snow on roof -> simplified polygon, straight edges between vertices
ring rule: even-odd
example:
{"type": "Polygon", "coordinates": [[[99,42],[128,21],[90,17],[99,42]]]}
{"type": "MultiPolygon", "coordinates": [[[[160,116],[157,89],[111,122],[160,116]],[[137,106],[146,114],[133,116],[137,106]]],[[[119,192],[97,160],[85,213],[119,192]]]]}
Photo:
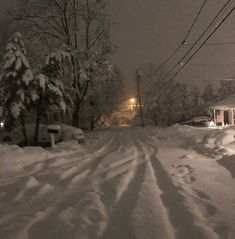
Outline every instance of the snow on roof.
{"type": "Polygon", "coordinates": [[[229,97],[225,99],[211,105],[210,108],[213,109],[224,110],[228,109],[235,108],[235,94],[234,94],[229,97]]]}

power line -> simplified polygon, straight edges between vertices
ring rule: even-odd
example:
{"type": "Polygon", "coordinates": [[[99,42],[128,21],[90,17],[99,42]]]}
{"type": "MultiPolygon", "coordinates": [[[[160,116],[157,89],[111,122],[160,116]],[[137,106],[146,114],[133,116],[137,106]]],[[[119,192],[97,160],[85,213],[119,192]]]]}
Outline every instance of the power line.
{"type": "MultiPolygon", "coordinates": [[[[211,43],[207,43],[204,45],[235,45],[235,42],[212,42],[211,43]]],[[[194,43],[188,43],[184,44],[189,46],[191,45],[194,45],[194,43]]],[[[199,45],[202,43],[198,43],[195,45],[199,45]]]]}
{"type": "Polygon", "coordinates": [[[204,41],[200,46],[190,57],[182,66],[167,82],[167,84],[171,82],[176,75],[186,66],[197,53],[205,44],[213,35],[218,29],[226,20],[233,12],[235,9],[235,7],[233,7],[229,12],[216,27],[211,33],[204,41]]]}
{"type": "Polygon", "coordinates": [[[198,66],[234,66],[235,65],[235,61],[234,63],[199,63],[191,64],[189,65],[198,66]]]}
{"type": "Polygon", "coordinates": [[[167,63],[169,62],[172,57],[173,59],[173,57],[183,46],[182,42],[176,49],[173,53],[172,51],[172,54],[168,56],[168,57],[160,66],[159,65],[157,69],[153,71],[153,75],[154,74],[158,73],[161,68],[167,63]]]}
{"type": "Polygon", "coordinates": [[[207,0],[204,0],[204,1],[201,6],[192,24],[191,25],[191,26],[186,35],[183,41],[183,43],[185,43],[194,26],[200,15],[205,5],[207,0]]]}
{"type": "Polygon", "coordinates": [[[235,79],[233,78],[225,78],[221,79],[215,79],[212,81],[235,81],[235,79]]]}
{"type": "Polygon", "coordinates": [[[175,76],[179,74],[178,73],[182,71],[183,69],[191,60],[197,53],[205,44],[213,35],[218,29],[226,20],[233,12],[235,9],[235,7],[233,7],[229,12],[216,27],[211,33],[203,42],[201,45],[190,57],[181,67],[166,83],[163,89],[159,93],[156,98],[156,102],[158,100],[161,95],[165,92],[166,88],[166,86],[170,84],[174,79],[175,76]]]}
{"type": "Polygon", "coordinates": [[[211,27],[215,24],[224,13],[230,6],[232,2],[232,0],[228,0],[216,15],[213,19],[212,21],[202,33],[196,41],[184,55],[171,69],[168,73],[163,76],[162,81],[166,79],[178,66],[182,63],[191,52],[196,45],[200,44],[200,41],[211,27]]]}
{"type": "Polygon", "coordinates": [[[204,1],[201,6],[198,12],[197,13],[195,18],[189,29],[186,34],[183,40],[180,45],[176,48],[176,50],[171,53],[173,54],[170,54],[164,62],[158,66],[156,70],[153,71],[153,74],[156,74],[166,63],[170,61],[171,57],[172,59],[176,53],[183,47],[186,42],[187,39],[198,19],[207,1],[208,0],[204,0],[204,1]]]}
{"type": "MultiPolygon", "coordinates": [[[[235,81],[235,78],[206,78],[202,80],[209,81],[214,81],[212,82],[219,81],[235,81]]],[[[200,79],[198,78],[188,78],[188,80],[193,81],[197,80],[201,80],[201,77],[200,79]]]]}

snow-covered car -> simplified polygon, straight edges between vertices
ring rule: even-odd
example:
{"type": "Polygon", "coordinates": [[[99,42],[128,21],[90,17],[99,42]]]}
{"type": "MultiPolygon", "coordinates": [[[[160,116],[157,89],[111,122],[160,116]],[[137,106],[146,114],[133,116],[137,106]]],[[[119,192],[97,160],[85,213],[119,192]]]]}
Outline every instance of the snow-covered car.
{"type": "Polygon", "coordinates": [[[84,143],[85,141],[85,139],[84,134],[82,130],[78,128],[77,127],[74,131],[73,136],[73,138],[77,140],[79,144],[80,143],[84,143]]]}
{"type": "Polygon", "coordinates": [[[69,125],[62,124],[60,125],[62,130],[63,140],[67,140],[74,139],[78,141],[78,143],[82,143],[85,142],[85,137],[83,131],[79,128],[74,127],[69,125]]]}
{"type": "Polygon", "coordinates": [[[191,119],[180,123],[180,124],[185,125],[189,125],[199,127],[206,127],[212,124],[210,123],[214,121],[213,120],[211,117],[205,116],[198,116],[200,117],[195,117],[191,119]]]}

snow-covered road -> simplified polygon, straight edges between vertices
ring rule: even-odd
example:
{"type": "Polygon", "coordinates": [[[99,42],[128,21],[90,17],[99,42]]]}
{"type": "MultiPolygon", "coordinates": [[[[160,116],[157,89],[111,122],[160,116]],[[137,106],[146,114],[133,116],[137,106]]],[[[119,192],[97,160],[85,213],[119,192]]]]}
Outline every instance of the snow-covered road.
{"type": "Polygon", "coordinates": [[[4,173],[0,174],[0,239],[93,239],[98,238],[113,239],[235,239],[235,181],[227,169],[219,164],[211,154],[188,145],[187,140],[174,132],[167,133],[162,129],[157,131],[152,129],[125,128],[93,132],[88,137],[87,143],[77,150],[70,150],[62,155],[57,152],[46,160],[33,161],[14,174],[4,173]]]}

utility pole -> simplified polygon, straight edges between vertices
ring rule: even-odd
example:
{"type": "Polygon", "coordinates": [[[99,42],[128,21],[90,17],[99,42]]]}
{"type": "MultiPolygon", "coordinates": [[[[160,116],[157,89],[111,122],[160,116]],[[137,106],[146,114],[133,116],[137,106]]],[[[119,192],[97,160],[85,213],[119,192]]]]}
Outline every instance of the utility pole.
{"type": "Polygon", "coordinates": [[[141,123],[141,127],[144,127],[143,110],[142,107],[142,103],[140,91],[140,76],[138,72],[138,70],[136,70],[136,78],[137,90],[137,94],[139,105],[140,111],[141,123]]]}
{"type": "Polygon", "coordinates": [[[74,46],[77,51],[78,45],[78,39],[77,34],[78,28],[77,30],[78,26],[78,0],[73,0],[74,14],[74,46]]]}

